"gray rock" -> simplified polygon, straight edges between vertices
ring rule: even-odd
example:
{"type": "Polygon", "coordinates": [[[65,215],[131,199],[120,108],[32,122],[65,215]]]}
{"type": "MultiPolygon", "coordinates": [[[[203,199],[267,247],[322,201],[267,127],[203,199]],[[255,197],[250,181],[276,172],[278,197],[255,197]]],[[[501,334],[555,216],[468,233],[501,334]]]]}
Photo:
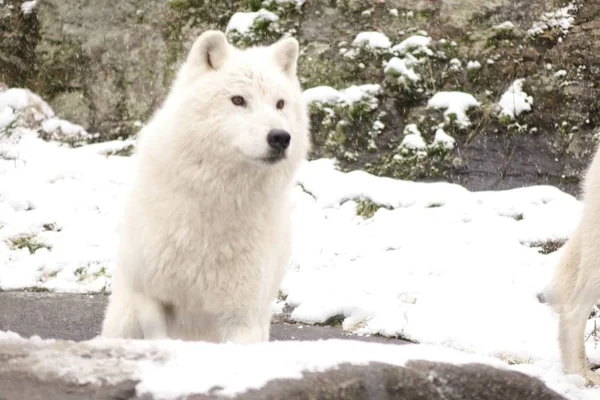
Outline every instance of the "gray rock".
{"type": "MultiPolygon", "coordinates": [[[[302,379],[284,379],[271,381],[261,388],[241,393],[233,398],[246,400],[263,399],[350,399],[456,400],[463,399],[496,400],[514,399],[557,400],[565,399],[548,388],[540,381],[520,373],[502,370],[484,365],[472,364],[460,366],[434,362],[410,361],[404,368],[378,363],[361,366],[344,364],[334,369],[316,373],[305,373],[302,379]]],[[[48,400],[81,399],[138,399],[135,392],[137,367],[143,362],[162,363],[169,357],[159,350],[137,350],[116,344],[106,345],[66,342],[17,341],[0,342],[0,398],[10,400],[41,399],[48,400]]],[[[189,395],[189,399],[221,399],[215,386],[210,394],[200,393],[189,395]]],[[[152,395],[144,395],[144,399],[152,399],[152,395]]],[[[201,363],[211,360],[197,360],[201,363]]]]}

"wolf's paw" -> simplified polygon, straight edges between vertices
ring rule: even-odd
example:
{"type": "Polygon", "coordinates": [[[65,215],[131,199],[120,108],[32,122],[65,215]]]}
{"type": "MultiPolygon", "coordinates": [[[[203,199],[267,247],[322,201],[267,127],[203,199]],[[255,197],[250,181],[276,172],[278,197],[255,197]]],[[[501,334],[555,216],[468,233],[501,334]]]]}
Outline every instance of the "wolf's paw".
{"type": "Polygon", "coordinates": [[[584,377],[586,381],[586,386],[600,386],[600,375],[594,371],[588,370],[587,372],[586,370],[584,377]]]}

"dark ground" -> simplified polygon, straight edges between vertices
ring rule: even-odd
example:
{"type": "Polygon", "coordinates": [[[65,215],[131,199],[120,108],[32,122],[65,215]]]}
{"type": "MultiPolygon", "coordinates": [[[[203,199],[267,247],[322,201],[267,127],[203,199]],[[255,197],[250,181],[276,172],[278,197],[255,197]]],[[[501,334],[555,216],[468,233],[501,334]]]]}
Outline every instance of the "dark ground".
{"type": "MultiPolygon", "coordinates": [[[[0,292],[0,331],[13,331],[24,337],[37,335],[43,338],[51,338],[80,341],[90,339],[99,334],[108,297],[104,295],[64,294],[41,292],[0,292]]],[[[287,323],[276,319],[271,328],[271,340],[309,340],[342,338],[367,341],[400,344],[405,342],[401,340],[387,338],[379,336],[361,336],[353,335],[338,328],[287,323]]]]}

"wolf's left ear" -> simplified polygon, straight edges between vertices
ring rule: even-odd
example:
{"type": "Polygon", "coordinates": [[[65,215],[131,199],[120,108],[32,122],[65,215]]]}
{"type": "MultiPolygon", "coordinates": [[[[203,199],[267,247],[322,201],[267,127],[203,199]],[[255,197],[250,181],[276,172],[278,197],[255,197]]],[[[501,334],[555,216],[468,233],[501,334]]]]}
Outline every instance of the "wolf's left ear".
{"type": "Polygon", "coordinates": [[[276,62],[288,76],[292,77],[296,76],[298,55],[299,55],[299,43],[294,37],[289,37],[280,40],[273,44],[273,51],[276,62]]]}

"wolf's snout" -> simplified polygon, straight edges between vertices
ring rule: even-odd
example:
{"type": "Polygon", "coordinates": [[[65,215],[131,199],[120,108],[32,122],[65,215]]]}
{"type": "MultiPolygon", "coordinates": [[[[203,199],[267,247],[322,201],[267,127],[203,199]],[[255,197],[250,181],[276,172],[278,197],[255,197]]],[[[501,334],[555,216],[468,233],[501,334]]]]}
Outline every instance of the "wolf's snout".
{"type": "Polygon", "coordinates": [[[270,147],[278,151],[282,151],[288,148],[291,140],[291,136],[287,131],[280,129],[273,129],[268,133],[267,137],[267,141],[270,147]]]}

